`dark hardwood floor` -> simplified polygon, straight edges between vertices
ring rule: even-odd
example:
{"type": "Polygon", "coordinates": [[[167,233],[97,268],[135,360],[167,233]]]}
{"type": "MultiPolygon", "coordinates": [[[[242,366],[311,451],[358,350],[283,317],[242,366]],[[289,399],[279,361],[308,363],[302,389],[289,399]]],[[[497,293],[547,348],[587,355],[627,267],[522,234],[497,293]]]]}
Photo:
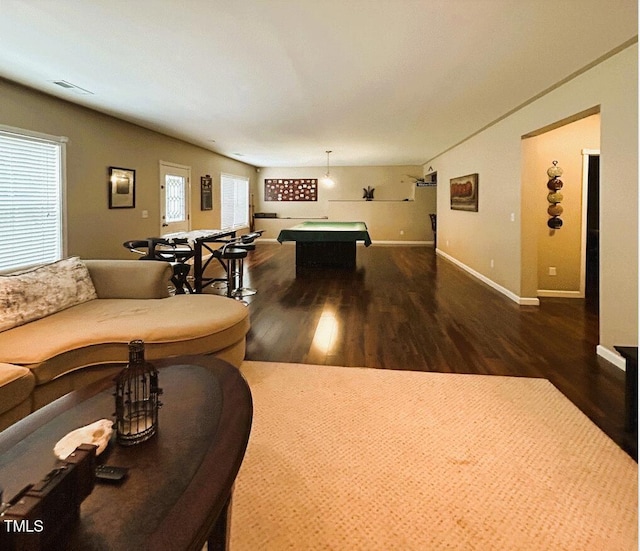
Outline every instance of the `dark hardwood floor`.
{"type": "Polygon", "coordinates": [[[542,299],[540,307],[520,306],[435,254],[432,246],[357,247],[357,270],[318,269],[296,274],[294,246],[258,242],[257,248],[247,258],[245,284],[258,289],[258,294],[248,298],[252,327],[248,337],[246,359],[273,361],[425,371],[547,378],[598,426],[633,457],[637,459],[637,437],[624,432],[624,372],[596,355],[598,340],[598,318],[580,299],[542,299]]]}

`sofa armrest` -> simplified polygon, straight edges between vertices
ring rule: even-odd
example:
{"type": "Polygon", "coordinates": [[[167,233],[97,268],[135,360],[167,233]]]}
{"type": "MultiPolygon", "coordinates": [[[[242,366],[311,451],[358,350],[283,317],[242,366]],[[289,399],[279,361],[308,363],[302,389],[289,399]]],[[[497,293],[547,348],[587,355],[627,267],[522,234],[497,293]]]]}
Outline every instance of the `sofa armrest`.
{"type": "Polygon", "coordinates": [[[121,298],[146,299],[165,298],[169,296],[168,285],[173,272],[171,266],[168,262],[148,260],[83,260],[87,267],[99,298],[121,298]]]}

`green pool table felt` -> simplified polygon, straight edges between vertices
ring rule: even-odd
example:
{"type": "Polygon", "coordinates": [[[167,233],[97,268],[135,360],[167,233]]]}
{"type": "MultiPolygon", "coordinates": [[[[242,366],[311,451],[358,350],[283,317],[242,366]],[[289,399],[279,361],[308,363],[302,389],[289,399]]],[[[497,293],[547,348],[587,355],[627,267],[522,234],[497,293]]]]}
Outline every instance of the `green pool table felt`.
{"type": "Polygon", "coordinates": [[[308,221],[281,231],[277,239],[281,243],[285,241],[308,242],[337,242],[364,241],[365,246],[371,245],[371,240],[365,222],[359,222],[308,221]]]}

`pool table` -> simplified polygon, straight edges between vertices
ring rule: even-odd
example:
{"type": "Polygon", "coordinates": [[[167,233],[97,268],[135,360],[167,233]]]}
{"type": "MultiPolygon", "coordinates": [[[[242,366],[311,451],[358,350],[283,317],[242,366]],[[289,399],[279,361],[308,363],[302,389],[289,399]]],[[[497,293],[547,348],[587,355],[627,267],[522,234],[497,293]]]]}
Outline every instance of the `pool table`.
{"type": "Polygon", "coordinates": [[[277,239],[281,243],[288,241],[296,241],[296,268],[312,267],[356,268],[356,241],[363,241],[365,246],[371,245],[371,240],[365,222],[306,221],[291,228],[282,230],[277,239]]]}

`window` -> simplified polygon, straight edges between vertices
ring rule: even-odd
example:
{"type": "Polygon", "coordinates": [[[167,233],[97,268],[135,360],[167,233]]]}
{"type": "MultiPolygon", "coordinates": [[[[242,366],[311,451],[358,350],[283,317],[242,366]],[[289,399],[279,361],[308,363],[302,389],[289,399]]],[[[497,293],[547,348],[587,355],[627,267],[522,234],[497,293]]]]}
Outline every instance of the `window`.
{"type": "Polygon", "coordinates": [[[221,179],[221,229],[228,229],[249,226],[249,182],[248,178],[237,176],[222,174],[221,179]]]}
{"type": "Polygon", "coordinates": [[[62,192],[65,138],[38,135],[4,128],[0,129],[0,237],[0,271],[10,271],[61,259],[64,251],[63,238],[63,201],[62,192]]]}

